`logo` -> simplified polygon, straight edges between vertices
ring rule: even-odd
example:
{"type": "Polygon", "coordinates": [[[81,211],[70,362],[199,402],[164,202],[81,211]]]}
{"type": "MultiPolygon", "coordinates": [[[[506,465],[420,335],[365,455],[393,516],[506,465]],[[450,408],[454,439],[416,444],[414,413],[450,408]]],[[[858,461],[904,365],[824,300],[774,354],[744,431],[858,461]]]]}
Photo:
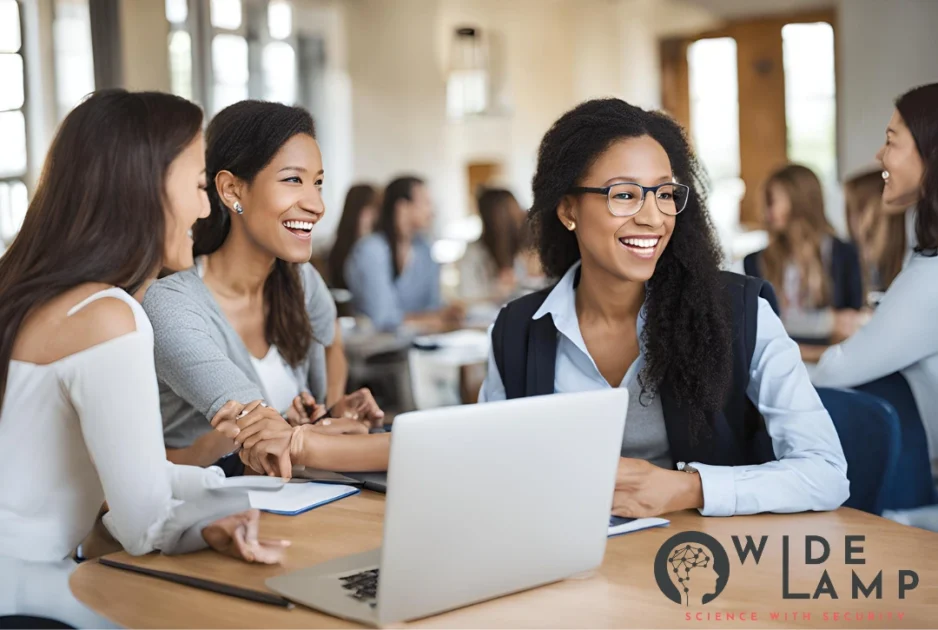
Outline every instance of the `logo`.
{"type": "Polygon", "coordinates": [[[656,556],[654,568],[657,585],[663,594],[671,600],[686,607],[706,604],[717,598],[724,589],[729,578],[730,568],[728,556],[722,545],[710,535],[695,531],[685,531],[670,537],[660,548],[656,556]]]}

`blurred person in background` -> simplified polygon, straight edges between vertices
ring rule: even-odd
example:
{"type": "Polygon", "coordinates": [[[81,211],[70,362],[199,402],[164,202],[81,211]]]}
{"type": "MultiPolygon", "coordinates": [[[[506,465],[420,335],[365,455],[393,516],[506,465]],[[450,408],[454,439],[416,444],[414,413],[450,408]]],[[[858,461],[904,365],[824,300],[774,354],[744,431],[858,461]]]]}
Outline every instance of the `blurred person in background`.
{"type": "Polygon", "coordinates": [[[441,297],[440,268],[431,255],[431,247],[423,235],[432,227],[433,209],[429,190],[421,179],[410,175],[393,180],[385,190],[375,233],[362,239],[354,246],[345,266],[345,280],[353,296],[353,304],[358,312],[368,317],[378,331],[393,332],[403,324],[422,332],[430,333],[454,330],[461,325],[466,310],[459,304],[444,306],[441,297]]]}
{"type": "Polygon", "coordinates": [[[858,249],[863,267],[864,285],[868,294],[885,292],[902,269],[907,252],[906,225],[906,210],[902,208],[896,209],[887,208],[882,201],[884,182],[881,169],[859,174],[849,179],[844,185],[846,215],[850,236],[858,249]]]}
{"type": "Polygon", "coordinates": [[[356,184],[351,187],[347,193],[342,215],[337,229],[336,238],[328,259],[330,287],[337,289],[348,289],[344,276],[345,263],[355,244],[361,239],[372,233],[380,210],[380,194],[376,187],[369,184],[356,184]]]}
{"type": "Polygon", "coordinates": [[[518,257],[521,247],[523,213],[519,222],[520,205],[509,190],[492,188],[483,190],[478,198],[478,209],[482,224],[482,233],[478,240],[468,245],[465,253],[459,264],[460,282],[460,297],[467,301],[484,301],[502,304],[513,294],[518,284],[518,257]]]}
{"type": "Polygon", "coordinates": [[[768,179],[765,188],[765,215],[769,238],[768,248],[745,257],[744,264],[746,274],[768,280],[777,290],[786,330],[799,342],[805,360],[816,361],[827,344],[847,338],[859,325],[858,312],[865,304],[860,263],[855,247],[838,239],[825,214],[822,188],[817,176],[805,166],[791,164],[777,171],[768,179]]]}

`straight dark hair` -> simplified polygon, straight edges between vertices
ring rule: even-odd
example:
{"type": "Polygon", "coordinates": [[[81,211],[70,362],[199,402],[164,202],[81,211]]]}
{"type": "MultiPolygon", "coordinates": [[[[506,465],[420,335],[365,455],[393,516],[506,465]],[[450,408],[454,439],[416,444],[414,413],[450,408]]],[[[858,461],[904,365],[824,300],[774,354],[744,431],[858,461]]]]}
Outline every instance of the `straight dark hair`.
{"type": "Polygon", "coordinates": [[[358,184],[351,187],[347,193],[343,210],[337,230],[336,239],[329,256],[329,274],[332,287],[344,289],[348,288],[344,278],[344,269],[345,263],[353,247],[361,235],[358,232],[362,211],[367,207],[377,202],[378,192],[374,186],[367,184],[358,184]]]}
{"type": "MultiPolygon", "coordinates": [[[[211,212],[207,218],[199,220],[194,227],[194,256],[213,254],[225,242],[231,227],[230,209],[221,201],[215,181],[219,172],[228,171],[250,185],[259,172],[269,164],[285,143],[298,134],[305,134],[315,139],[315,127],[311,115],[304,109],[271,102],[248,100],[231,105],[219,112],[208,126],[206,133],[206,171],[211,212]]],[[[306,307],[305,295],[297,264],[277,259],[263,287],[265,310],[265,336],[268,343],[276,346],[286,361],[295,368],[304,361],[314,338],[306,307]]]]}
{"type": "Polygon", "coordinates": [[[896,107],[913,137],[924,164],[921,197],[917,205],[916,220],[916,235],[917,239],[916,252],[928,252],[930,256],[938,254],[938,82],[914,88],[901,96],[896,100],[896,107]]]}
{"type": "Polygon", "coordinates": [[[399,277],[402,271],[398,259],[397,243],[398,239],[396,217],[398,202],[402,200],[412,201],[413,190],[415,186],[424,184],[423,180],[414,176],[403,176],[392,181],[385,190],[380,213],[376,226],[376,231],[384,235],[387,240],[390,249],[395,278],[399,277]]]}
{"type": "Polygon", "coordinates": [[[90,95],[64,119],[51,145],[38,186],[18,235],[0,261],[0,407],[3,401],[14,343],[19,331],[29,313],[64,292],[85,283],[105,283],[134,293],[159,272],[163,261],[166,224],[165,176],[173,160],[199,136],[203,117],[199,107],[179,97],[163,93],[104,90],[90,95]]]}
{"type": "Polygon", "coordinates": [[[517,255],[521,248],[521,229],[512,214],[512,205],[517,206],[517,201],[511,192],[506,189],[483,189],[478,198],[478,208],[483,227],[480,240],[491,256],[499,270],[511,269],[517,255]]]}

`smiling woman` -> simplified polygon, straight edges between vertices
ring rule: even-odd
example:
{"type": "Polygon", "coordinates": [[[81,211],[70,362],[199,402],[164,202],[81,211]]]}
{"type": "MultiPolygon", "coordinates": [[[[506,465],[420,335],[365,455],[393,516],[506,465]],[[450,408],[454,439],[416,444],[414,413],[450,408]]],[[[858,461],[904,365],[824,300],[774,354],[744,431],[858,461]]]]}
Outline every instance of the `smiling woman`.
{"type": "Polygon", "coordinates": [[[322,279],[308,262],[311,255],[311,233],[325,212],[322,194],[325,172],[311,116],[301,108],[259,101],[243,101],[221,111],[208,127],[206,166],[211,214],[195,225],[195,268],[161,280],[152,289],[144,304],[153,323],[166,445],[171,461],[206,466],[218,461],[229,474],[240,474],[246,462],[256,471],[290,475],[289,467],[281,469],[282,457],[292,443],[294,463],[349,470],[383,469],[386,465],[386,437],[346,437],[341,448],[353,444],[353,456],[337,463],[329,459],[331,440],[321,433],[367,433],[369,424],[381,424],[383,416],[367,389],[329,401],[335,420],[312,425],[324,412],[326,378],[325,347],[335,344],[336,307],[322,279]],[[240,458],[228,457],[239,445],[211,426],[240,417],[241,442],[249,435],[256,436],[240,458]],[[271,469],[267,456],[275,451],[278,465],[271,469]],[[363,457],[357,457],[354,445],[361,445],[363,457]],[[254,401],[264,401],[264,406],[245,406],[254,401]],[[256,443],[262,425],[264,439],[256,443]],[[314,450],[319,459],[306,458],[314,450]]]}
{"type": "Polygon", "coordinates": [[[521,298],[504,307],[491,331],[492,351],[480,401],[620,387],[631,391],[613,507],[617,516],[642,517],[695,507],[707,516],[776,511],[826,510],[838,507],[847,497],[846,465],[834,426],[809,381],[796,344],[787,337],[772,307],[772,289],[761,280],[720,272],[720,254],[706,211],[700,170],[680,126],[662,113],[645,111],[616,99],[588,101],[562,116],[545,135],[539,151],[530,216],[542,267],[560,282],[550,289],[521,298]]]}

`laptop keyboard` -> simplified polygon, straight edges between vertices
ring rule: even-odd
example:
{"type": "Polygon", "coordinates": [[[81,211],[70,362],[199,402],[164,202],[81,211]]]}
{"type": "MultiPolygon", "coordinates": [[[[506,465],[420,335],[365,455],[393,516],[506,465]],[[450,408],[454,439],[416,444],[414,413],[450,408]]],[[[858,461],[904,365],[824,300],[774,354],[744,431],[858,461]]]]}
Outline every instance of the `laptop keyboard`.
{"type": "Polygon", "coordinates": [[[343,588],[350,591],[349,596],[362,603],[368,603],[371,607],[375,607],[376,603],[379,569],[375,568],[358,573],[339,578],[343,588]]]}

